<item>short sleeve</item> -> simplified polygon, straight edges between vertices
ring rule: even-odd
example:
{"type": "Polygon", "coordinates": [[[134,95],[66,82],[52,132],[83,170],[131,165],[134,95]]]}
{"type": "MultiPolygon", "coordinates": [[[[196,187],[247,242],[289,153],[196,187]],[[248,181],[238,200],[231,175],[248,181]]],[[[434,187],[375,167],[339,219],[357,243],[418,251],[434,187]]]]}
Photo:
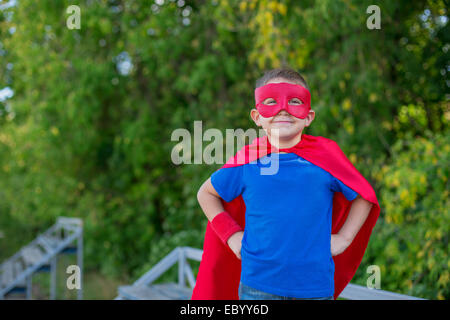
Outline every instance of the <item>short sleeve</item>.
{"type": "Polygon", "coordinates": [[[333,176],[332,175],[331,190],[334,192],[339,192],[343,193],[347,200],[351,201],[355,199],[357,196],[359,194],[352,189],[347,186],[338,179],[333,176]]]}
{"type": "Polygon", "coordinates": [[[219,195],[224,201],[229,202],[239,196],[243,191],[243,166],[237,166],[233,167],[222,168],[218,170],[211,175],[211,182],[214,188],[219,195]]]}

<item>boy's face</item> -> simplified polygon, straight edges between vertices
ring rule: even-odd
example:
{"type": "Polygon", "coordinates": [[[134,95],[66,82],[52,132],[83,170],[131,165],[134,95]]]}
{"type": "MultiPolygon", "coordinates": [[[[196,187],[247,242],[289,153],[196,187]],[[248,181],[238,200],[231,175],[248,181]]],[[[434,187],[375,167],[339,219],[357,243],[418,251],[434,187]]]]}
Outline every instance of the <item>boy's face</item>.
{"type": "MultiPolygon", "coordinates": [[[[251,116],[256,125],[261,126],[269,137],[276,136],[281,140],[286,140],[293,139],[300,135],[304,128],[310,125],[315,116],[315,112],[311,109],[305,119],[298,118],[290,114],[285,110],[281,110],[279,113],[272,117],[263,117],[256,108],[251,110],[251,116]],[[279,130],[272,130],[277,129],[279,130]]],[[[285,82],[297,84],[284,78],[276,78],[269,81],[268,83],[278,83],[285,82]]],[[[297,98],[293,98],[288,103],[292,105],[301,105],[302,101],[297,98]]],[[[267,98],[262,102],[267,105],[276,104],[275,100],[272,98],[267,98]]]]}

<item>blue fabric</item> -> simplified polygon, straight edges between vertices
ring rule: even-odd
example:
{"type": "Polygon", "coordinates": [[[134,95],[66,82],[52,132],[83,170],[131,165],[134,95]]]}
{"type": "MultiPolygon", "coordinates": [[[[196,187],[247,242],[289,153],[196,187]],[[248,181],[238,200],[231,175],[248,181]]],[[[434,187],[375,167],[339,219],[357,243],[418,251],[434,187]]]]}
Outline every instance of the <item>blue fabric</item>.
{"type": "Polygon", "coordinates": [[[332,206],[334,192],[342,192],[349,201],[356,199],[357,193],[323,169],[293,153],[271,154],[241,166],[219,169],[211,175],[211,183],[219,195],[228,203],[241,194],[246,206],[245,218],[246,222],[241,251],[241,282],[251,287],[265,292],[287,297],[308,298],[330,296],[334,294],[334,263],[331,253],[331,245],[332,206]],[[276,173],[271,175],[260,174],[267,167],[277,168],[276,173]]]}
{"type": "Polygon", "coordinates": [[[334,300],[333,296],[322,297],[308,298],[298,298],[282,296],[264,292],[248,286],[240,282],[238,292],[239,300],[334,300]]]}

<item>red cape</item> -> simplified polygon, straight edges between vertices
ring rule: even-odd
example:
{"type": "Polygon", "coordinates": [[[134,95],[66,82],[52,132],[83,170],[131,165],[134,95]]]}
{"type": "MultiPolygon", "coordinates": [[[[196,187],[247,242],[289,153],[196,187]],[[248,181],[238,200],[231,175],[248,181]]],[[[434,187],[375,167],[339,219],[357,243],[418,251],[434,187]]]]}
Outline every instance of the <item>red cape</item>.
{"type": "MultiPolygon", "coordinates": [[[[319,136],[302,134],[300,142],[294,147],[280,150],[287,152],[293,152],[312,163],[325,170],[356,192],[362,197],[373,204],[372,208],[366,220],[350,245],[343,253],[333,257],[335,265],[335,272],[334,276],[335,286],[334,300],[336,299],[351,280],[360,264],[367,246],[373,228],[380,213],[380,207],[375,193],[372,187],[347,158],[335,141],[319,136]]],[[[239,300],[238,291],[241,269],[241,262],[235,255],[228,246],[223,244],[212,228],[208,220],[204,241],[203,254],[191,300],[239,300]]],[[[256,139],[249,145],[244,146],[219,169],[242,165],[258,159],[277,150],[269,141],[266,136],[256,139]]],[[[352,202],[347,200],[341,192],[335,192],[333,197],[332,226],[332,234],[337,233],[345,222],[349,212],[352,202]]],[[[245,204],[241,195],[230,202],[222,201],[225,210],[244,228],[245,224],[245,204]]]]}

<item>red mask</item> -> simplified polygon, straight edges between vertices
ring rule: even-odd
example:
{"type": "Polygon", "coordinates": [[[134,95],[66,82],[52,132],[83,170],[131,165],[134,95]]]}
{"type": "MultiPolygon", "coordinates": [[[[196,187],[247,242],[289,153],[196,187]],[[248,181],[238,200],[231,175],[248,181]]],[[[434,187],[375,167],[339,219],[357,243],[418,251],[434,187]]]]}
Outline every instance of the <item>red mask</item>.
{"type": "Polygon", "coordinates": [[[279,113],[281,110],[285,110],[290,114],[298,118],[305,119],[311,109],[310,102],[310,92],[304,87],[300,85],[282,82],[283,83],[270,83],[255,89],[255,96],[256,108],[263,117],[272,117],[279,113]],[[277,104],[269,105],[263,104],[263,101],[268,98],[271,98],[275,100],[277,104]],[[298,98],[304,104],[289,104],[289,101],[294,98],[298,98]]]}

